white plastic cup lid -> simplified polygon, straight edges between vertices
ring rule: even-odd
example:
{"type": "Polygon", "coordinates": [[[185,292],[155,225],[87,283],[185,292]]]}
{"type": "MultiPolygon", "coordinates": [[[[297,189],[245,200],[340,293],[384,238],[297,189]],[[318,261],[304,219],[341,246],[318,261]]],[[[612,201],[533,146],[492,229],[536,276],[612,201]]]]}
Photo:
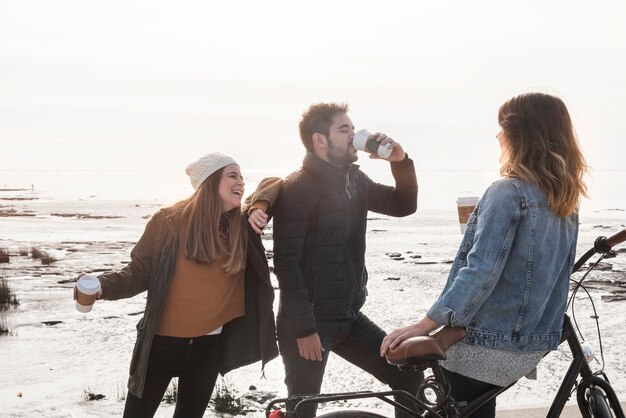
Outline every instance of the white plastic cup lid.
{"type": "Polygon", "coordinates": [[[365,129],[361,129],[355,133],[355,135],[353,139],[353,145],[356,149],[364,151],[366,148],[366,144],[367,140],[371,134],[370,133],[370,132],[365,129]]]}
{"type": "Polygon", "coordinates": [[[77,290],[86,295],[91,295],[95,294],[99,292],[101,288],[100,281],[95,276],[89,275],[83,275],[76,283],[77,290]]]}
{"type": "Polygon", "coordinates": [[[468,197],[458,197],[456,201],[458,206],[476,206],[479,200],[479,196],[470,196],[468,197]]]}

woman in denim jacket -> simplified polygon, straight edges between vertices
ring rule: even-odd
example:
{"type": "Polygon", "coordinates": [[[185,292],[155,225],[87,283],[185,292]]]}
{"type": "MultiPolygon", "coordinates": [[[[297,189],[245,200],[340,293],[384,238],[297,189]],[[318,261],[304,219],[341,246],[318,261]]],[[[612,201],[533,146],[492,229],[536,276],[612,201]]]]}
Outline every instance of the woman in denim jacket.
{"type": "MultiPolygon", "coordinates": [[[[468,333],[463,340],[449,349],[443,367],[452,388],[452,395],[456,401],[471,401],[495,386],[506,386],[524,376],[533,374],[537,364],[546,353],[558,347],[566,305],[569,278],[574,264],[578,229],[578,209],[580,197],[585,196],[586,188],[582,178],[586,170],[586,164],[578,145],[567,109],[559,98],[539,93],[531,93],[514,97],[500,107],[498,119],[501,130],[497,135],[501,148],[501,179],[488,187],[468,221],[467,229],[442,293],[423,319],[414,324],[391,332],[381,345],[381,356],[407,338],[424,335],[443,325],[465,327],[468,333]]],[[[495,417],[495,398],[476,412],[473,417],[495,417]]]]}

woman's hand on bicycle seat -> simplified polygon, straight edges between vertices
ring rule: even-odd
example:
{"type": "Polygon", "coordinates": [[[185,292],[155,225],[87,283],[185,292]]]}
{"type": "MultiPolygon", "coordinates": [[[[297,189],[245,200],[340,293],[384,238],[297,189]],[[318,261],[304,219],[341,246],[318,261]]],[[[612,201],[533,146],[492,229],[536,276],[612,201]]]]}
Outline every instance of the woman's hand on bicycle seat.
{"type": "Polygon", "coordinates": [[[426,315],[423,319],[411,325],[394,330],[385,337],[381,345],[380,352],[381,357],[384,357],[389,349],[393,349],[403,341],[410,338],[418,336],[425,336],[430,334],[430,332],[440,327],[440,324],[439,324],[427,316],[426,315]]]}

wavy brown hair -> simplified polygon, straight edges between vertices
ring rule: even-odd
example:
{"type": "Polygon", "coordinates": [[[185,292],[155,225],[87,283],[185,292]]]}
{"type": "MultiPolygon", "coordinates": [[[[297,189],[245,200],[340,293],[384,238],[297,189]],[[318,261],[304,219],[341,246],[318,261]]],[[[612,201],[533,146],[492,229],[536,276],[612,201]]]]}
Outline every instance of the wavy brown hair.
{"type": "Polygon", "coordinates": [[[181,227],[185,235],[184,250],[187,258],[203,264],[209,264],[218,260],[224,260],[223,266],[226,272],[230,274],[237,273],[245,268],[246,260],[247,230],[244,226],[245,220],[240,208],[236,208],[226,213],[222,213],[222,204],[219,196],[218,189],[224,167],[209,176],[190,197],[171,206],[173,210],[181,214],[181,227]],[[225,233],[225,239],[220,237],[220,232],[225,233]]]}
{"type": "Polygon", "coordinates": [[[582,178],[587,170],[587,164],[581,152],[568,110],[560,98],[541,93],[528,93],[513,97],[501,106],[498,113],[498,122],[504,134],[502,141],[502,164],[500,171],[503,176],[515,177],[536,185],[545,192],[548,205],[556,214],[563,217],[578,211],[581,196],[587,197],[587,188],[582,178]]]}
{"type": "Polygon", "coordinates": [[[312,135],[318,132],[328,137],[330,127],[333,122],[333,118],[338,114],[347,113],[349,108],[347,103],[313,103],[303,114],[299,126],[300,136],[303,144],[308,151],[314,152],[312,135]]]}

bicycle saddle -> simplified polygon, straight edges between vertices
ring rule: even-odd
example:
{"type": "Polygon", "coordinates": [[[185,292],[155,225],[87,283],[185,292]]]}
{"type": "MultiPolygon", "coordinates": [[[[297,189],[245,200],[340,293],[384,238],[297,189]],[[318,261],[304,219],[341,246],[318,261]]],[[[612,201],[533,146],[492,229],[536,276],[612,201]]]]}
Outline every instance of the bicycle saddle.
{"type": "Polygon", "coordinates": [[[408,339],[402,342],[393,349],[389,349],[386,355],[387,361],[391,364],[401,366],[417,365],[426,362],[446,359],[446,351],[450,346],[459,341],[466,335],[465,329],[461,327],[453,327],[445,326],[436,332],[428,336],[419,336],[408,339]]]}

